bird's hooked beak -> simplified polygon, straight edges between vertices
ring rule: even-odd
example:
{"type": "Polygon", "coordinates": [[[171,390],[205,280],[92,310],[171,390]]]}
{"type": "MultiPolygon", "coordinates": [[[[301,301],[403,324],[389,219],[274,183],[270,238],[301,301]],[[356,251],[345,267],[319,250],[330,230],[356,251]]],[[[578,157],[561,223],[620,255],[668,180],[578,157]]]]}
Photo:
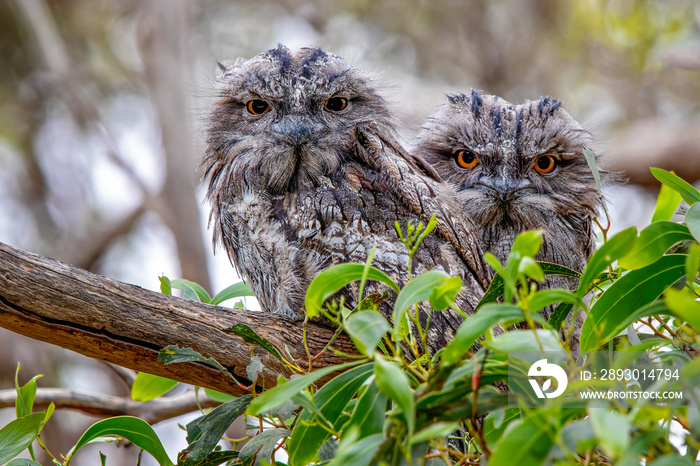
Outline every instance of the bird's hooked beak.
{"type": "Polygon", "coordinates": [[[532,185],[529,179],[523,178],[518,179],[498,177],[482,177],[477,184],[481,185],[492,190],[495,197],[502,202],[508,202],[514,199],[518,192],[532,189],[532,185]]]}
{"type": "Polygon", "coordinates": [[[324,127],[321,124],[314,122],[305,115],[284,115],[281,119],[270,126],[271,131],[295,146],[299,146],[309,141],[313,135],[319,132],[324,127]]]}

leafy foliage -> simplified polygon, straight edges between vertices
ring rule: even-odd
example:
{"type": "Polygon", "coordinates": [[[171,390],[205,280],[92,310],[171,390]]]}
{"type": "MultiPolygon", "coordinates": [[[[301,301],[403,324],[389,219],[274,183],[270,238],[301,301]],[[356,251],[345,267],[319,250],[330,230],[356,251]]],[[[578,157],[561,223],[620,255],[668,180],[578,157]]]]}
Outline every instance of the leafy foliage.
{"type": "MultiPolygon", "coordinates": [[[[258,393],[254,382],[248,389],[250,394],[222,404],[186,426],[189,446],[179,455],[178,465],[241,464],[245,465],[368,464],[475,464],[484,459],[491,465],[591,464],[610,460],[622,464],[695,464],[700,443],[700,368],[699,347],[700,315],[700,244],[698,239],[700,192],[671,173],[655,168],[652,173],[664,183],[653,223],[639,232],[633,227],[608,238],[592,257],[582,275],[557,265],[533,261],[541,245],[541,231],[526,232],[518,236],[504,265],[488,254],[486,259],[498,273],[474,315],[467,317],[452,341],[437,354],[423,354],[429,323],[418,319],[419,309],[431,315],[453,306],[462,281],[435,270],[413,278],[401,289],[371,264],[373,252],[365,264],[340,264],[317,275],[306,297],[308,315],[322,314],[351,336],[360,354],[355,361],[314,370],[286,361],[278,350],[245,325],[231,330],[250,344],[266,349],[300,375],[278,381],[277,387],[258,393]],[[593,400],[572,404],[555,399],[545,399],[540,409],[510,404],[508,394],[502,390],[511,367],[508,356],[521,351],[563,351],[572,356],[566,325],[568,314],[582,310],[588,313],[581,334],[581,350],[645,351],[648,358],[670,360],[681,376],[670,385],[655,381],[643,390],[656,390],[668,385],[690,396],[654,406],[593,400]],[[257,434],[244,446],[222,451],[217,444],[235,418],[244,413],[258,418],[257,434]],[[562,274],[580,278],[578,290],[539,290],[536,284],[548,274],[562,274]],[[356,309],[331,299],[337,291],[353,282],[360,282],[356,309]],[[393,304],[389,294],[363,296],[366,280],[382,281],[394,293],[393,304]],[[681,197],[690,204],[681,223],[670,221],[681,197]],[[548,323],[537,311],[560,302],[548,323]],[[379,312],[379,305],[394,309],[391,322],[379,312]],[[334,374],[330,380],[318,388],[317,382],[334,374]],[[518,326],[502,334],[500,329],[518,326]]],[[[17,419],[0,430],[0,462],[8,461],[37,440],[43,449],[39,433],[53,410],[32,414],[36,377],[18,390],[17,419]]],[[[66,458],[65,465],[80,447],[107,435],[125,437],[154,456],[160,464],[171,464],[149,426],[136,418],[120,417],[98,422],[89,429],[66,458]]],[[[211,303],[242,292],[239,286],[213,298],[193,283],[162,278],[164,293],[179,286],[188,297],[211,303]]],[[[198,361],[215,367],[231,378],[223,366],[188,349],[169,347],[162,351],[162,362],[198,361]]],[[[432,221],[427,227],[410,225],[401,235],[411,259],[424,237],[435,227],[432,221]]],[[[141,374],[143,400],[161,394],[172,384],[141,374]]],[[[256,375],[260,362],[252,360],[250,373],[256,375]]]]}

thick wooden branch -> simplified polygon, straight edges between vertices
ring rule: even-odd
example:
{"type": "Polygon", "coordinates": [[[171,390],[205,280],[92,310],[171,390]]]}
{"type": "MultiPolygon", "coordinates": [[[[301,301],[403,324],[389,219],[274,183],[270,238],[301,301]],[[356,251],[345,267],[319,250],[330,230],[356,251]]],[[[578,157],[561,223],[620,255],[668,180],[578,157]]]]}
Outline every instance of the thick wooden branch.
{"type": "MultiPolygon", "coordinates": [[[[159,350],[173,344],[192,348],[207,358],[213,357],[248,386],[245,369],[250,361],[250,346],[239,337],[222,331],[240,323],[247,325],[272,344],[288,359],[293,357],[303,368],[309,364],[302,342],[302,325],[267,313],[218,307],[157,293],[100,276],[54,260],[18,250],[0,243],[0,326],[17,333],[121,366],[240,396],[242,389],[218,371],[200,363],[184,363],[165,366],[157,361],[159,350]]],[[[257,346],[255,352],[266,366],[258,384],[268,387],[275,385],[278,375],[290,376],[291,372],[284,364],[257,346]]],[[[334,330],[316,323],[308,323],[307,340],[310,353],[314,355],[320,352],[333,334],[334,330]]],[[[346,353],[355,353],[354,346],[346,335],[339,335],[332,347],[346,353]]],[[[313,365],[319,367],[344,362],[343,358],[326,351],[313,365]]]]}

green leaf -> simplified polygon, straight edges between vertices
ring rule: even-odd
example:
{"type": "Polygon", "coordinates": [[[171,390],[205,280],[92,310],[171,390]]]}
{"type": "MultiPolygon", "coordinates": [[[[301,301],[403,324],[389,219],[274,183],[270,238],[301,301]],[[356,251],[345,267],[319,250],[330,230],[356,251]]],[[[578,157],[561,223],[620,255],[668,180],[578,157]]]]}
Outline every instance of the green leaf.
{"type": "Polygon", "coordinates": [[[676,453],[664,455],[655,459],[649,466],[693,466],[694,462],[687,458],[681,456],[676,453]]]}
{"type": "Polygon", "coordinates": [[[595,155],[588,148],[584,148],[583,151],[584,156],[588,164],[594,178],[599,196],[601,200],[601,205],[609,222],[609,215],[607,211],[602,192],[602,188],[601,184],[600,173],[596,161],[595,155]]]}
{"type": "Polygon", "coordinates": [[[438,311],[442,311],[447,308],[453,305],[457,296],[461,290],[462,286],[461,277],[455,276],[444,280],[442,284],[434,288],[433,289],[429,298],[432,307],[438,311]]]}
{"type": "Polygon", "coordinates": [[[34,461],[30,459],[24,458],[15,458],[6,464],[5,466],[42,466],[41,464],[34,461]]]}
{"type": "MultiPolygon", "coordinates": [[[[243,414],[248,406],[252,398],[252,395],[245,395],[233,401],[220,405],[205,416],[195,422],[196,427],[195,431],[201,432],[194,442],[191,442],[186,453],[185,465],[196,465],[205,460],[215,447],[234,420],[243,414]]],[[[188,431],[190,427],[188,424],[188,431]]]]}
{"type": "Polygon", "coordinates": [[[247,343],[256,345],[266,350],[279,360],[285,362],[274,346],[265,339],[257,334],[257,333],[245,324],[237,324],[232,327],[224,330],[227,333],[233,333],[242,338],[247,343]]]}
{"type": "Polygon", "coordinates": [[[520,408],[502,408],[493,411],[483,420],[484,437],[488,444],[495,444],[503,435],[507,427],[513,422],[521,418],[520,408]]]}
{"type": "Polygon", "coordinates": [[[262,466],[270,464],[272,460],[272,453],[280,440],[290,435],[291,431],[284,429],[268,429],[256,435],[244,445],[239,454],[239,458],[242,462],[244,466],[262,466]]]}
{"type": "Polygon", "coordinates": [[[514,305],[504,304],[486,304],[475,314],[465,319],[457,331],[454,338],[444,349],[442,353],[442,359],[445,364],[456,364],[472,347],[480,335],[484,334],[489,328],[498,323],[508,320],[520,320],[524,319],[523,311],[518,307],[514,305]]]}
{"type": "Polygon", "coordinates": [[[31,445],[39,433],[46,414],[40,411],[40,413],[30,414],[18,419],[14,420],[5,426],[0,430],[0,464],[3,464],[16,456],[31,445]]]}
{"type": "Polygon", "coordinates": [[[515,330],[507,332],[496,337],[491,342],[485,342],[484,345],[490,349],[504,353],[532,351],[546,351],[559,352],[563,351],[562,343],[557,333],[551,330],[541,329],[535,330],[515,330]]]}
{"type": "Polygon", "coordinates": [[[214,296],[211,300],[210,304],[214,305],[218,305],[223,302],[232,299],[240,297],[249,296],[254,296],[254,295],[248,284],[243,282],[241,282],[231,285],[220,292],[214,296]]]}
{"type": "MultiPolygon", "coordinates": [[[[484,304],[495,302],[504,294],[504,284],[502,276],[496,273],[488,289],[475,308],[475,312],[481,308],[484,304]]],[[[581,278],[581,274],[569,268],[553,263],[538,261],[538,264],[545,275],[558,275],[569,276],[577,278],[581,278]]]]}
{"type": "Polygon", "coordinates": [[[366,466],[370,465],[375,454],[384,440],[383,434],[379,433],[358,440],[350,436],[344,436],[340,443],[335,457],[327,466],[366,466]]]}
{"type": "Polygon", "coordinates": [[[386,416],[387,398],[377,387],[376,381],[372,381],[367,387],[358,400],[350,419],[343,429],[352,426],[358,429],[359,433],[359,438],[382,432],[386,416]]]}
{"type": "Polygon", "coordinates": [[[613,459],[622,455],[629,446],[630,442],[630,423],[627,417],[616,411],[612,411],[592,404],[587,411],[594,431],[603,451],[613,459]]]}
{"type": "Polygon", "coordinates": [[[396,363],[390,362],[380,355],[375,356],[375,366],[376,382],[381,392],[389,398],[396,402],[403,412],[408,428],[408,436],[412,435],[415,428],[415,408],[414,393],[410,386],[408,378],[406,375],[396,363]]]}
{"type": "Polygon", "coordinates": [[[520,261],[518,265],[518,273],[534,279],[540,282],[544,281],[544,274],[542,270],[538,264],[533,258],[527,257],[523,257],[520,261]]]}
{"type": "Polygon", "coordinates": [[[511,252],[509,256],[515,253],[519,253],[519,257],[529,257],[533,258],[536,256],[540,249],[542,241],[543,230],[532,230],[519,233],[516,237],[511,252]]]}
{"type": "Polygon", "coordinates": [[[686,214],[685,219],[686,224],[689,231],[692,236],[695,240],[700,242],[700,203],[697,203],[690,206],[686,214]]]}
{"type": "Polygon", "coordinates": [[[561,265],[553,263],[541,261],[538,261],[537,263],[543,271],[545,275],[559,275],[572,277],[581,279],[582,274],[571,269],[561,265]]]}
{"type": "Polygon", "coordinates": [[[689,246],[688,253],[688,257],[686,261],[686,275],[688,283],[691,284],[694,282],[700,269],[700,244],[694,243],[689,246]]]}
{"type": "Polygon", "coordinates": [[[158,361],[166,365],[174,363],[193,362],[200,362],[211,366],[223,372],[228,373],[227,369],[225,368],[213,358],[205,358],[200,354],[191,348],[181,348],[176,345],[171,345],[161,350],[158,357],[158,361]]]}
{"type": "Polygon", "coordinates": [[[631,271],[624,275],[610,286],[592,306],[583,325],[581,333],[581,352],[591,351],[616,336],[620,325],[629,316],[656,299],[670,286],[683,276],[685,271],[685,255],[672,254],[664,256],[654,263],[643,268],[631,271]]]}
{"type": "Polygon", "coordinates": [[[490,285],[488,289],[484,295],[475,308],[475,313],[483,306],[488,303],[495,303],[504,293],[504,282],[501,274],[496,274],[493,278],[490,285]]]}
{"type": "Polygon", "coordinates": [[[15,375],[15,387],[17,394],[15,401],[16,413],[18,419],[28,414],[31,414],[37,389],[37,385],[36,380],[44,375],[37,375],[20,388],[18,378],[21,365],[18,363],[15,375]]]}
{"type": "Polygon", "coordinates": [[[554,309],[548,320],[549,325],[556,330],[561,329],[562,325],[565,321],[573,308],[573,304],[562,302],[554,309]]]}
{"type": "Polygon", "coordinates": [[[636,227],[631,227],[618,233],[611,238],[592,255],[580,280],[578,288],[576,293],[582,298],[588,291],[589,287],[599,275],[604,270],[608,267],[615,261],[626,255],[634,246],[637,236],[637,231],[636,227]]]}
{"type": "Polygon", "coordinates": [[[664,302],[674,315],[682,319],[695,329],[695,330],[700,331],[700,302],[696,300],[695,296],[685,290],[680,290],[669,288],[665,293],[665,297],[664,302]]]}
{"type": "Polygon", "coordinates": [[[446,280],[450,278],[444,271],[436,270],[430,270],[416,277],[407,284],[399,293],[395,301],[393,317],[394,321],[394,341],[399,342],[399,332],[401,320],[408,309],[416,304],[429,299],[432,293],[434,288],[442,284],[446,280]]]}
{"type": "Polygon", "coordinates": [[[262,414],[275,408],[283,404],[293,396],[319,379],[337,371],[345,370],[366,362],[366,360],[360,360],[337,365],[329,366],[316,370],[309,374],[295,378],[264,392],[255,398],[251,403],[248,409],[248,414],[253,415],[262,414]]]}
{"type": "Polygon", "coordinates": [[[560,289],[550,289],[546,290],[543,290],[536,293],[528,299],[529,310],[536,311],[558,302],[567,303],[580,307],[585,310],[586,306],[582,299],[574,294],[568,291],[560,289]]]}
{"type": "Polygon", "coordinates": [[[158,277],[160,281],[161,285],[160,284],[160,289],[162,293],[168,295],[172,295],[172,288],[170,279],[166,276],[163,275],[158,277]]]}
{"type": "Polygon", "coordinates": [[[183,297],[187,299],[198,301],[206,303],[210,303],[211,299],[209,295],[202,286],[194,282],[184,279],[170,280],[171,288],[180,289],[183,291],[183,297]]]}
{"type": "Polygon", "coordinates": [[[206,459],[196,465],[197,466],[217,466],[227,462],[234,459],[238,457],[239,453],[236,451],[215,451],[207,455],[206,459]]]}
{"type": "Polygon", "coordinates": [[[498,259],[494,255],[489,252],[485,252],[484,257],[485,261],[500,275],[504,270],[503,266],[498,259]]]}
{"type": "Polygon", "coordinates": [[[619,265],[624,268],[629,269],[638,269],[648,265],[659,259],[672,246],[680,241],[685,240],[692,239],[687,227],[681,224],[667,221],[660,221],[650,225],[641,231],[631,251],[619,260],[619,265]]]}
{"type": "Polygon", "coordinates": [[[345,328],[351,337],[357,348],[361,353],[369,357],[373,354],[376,347],[382,336],[392,329],[384,316],[376,312],[357,312],[350,315],[345,322],[345,328]]]}
{"type": "Polygon", "coordinates": [[[372,247],[368,254],[367,258],[365,262],[363,271],[359,286],[358,299],[362,302],[364,299],[364,291],[367,279],[368,279],[369,269],[374,259],[376,251],[376,247],[372,247]]]}
{"type": "MultiPolygon", "coordinates": [[[[374,364],[363,364],[336,377],[321,388],[314,397],[314,403],[323,417],[333,424],[333,429],[339,429],[338,421],[345,407],[365,381],[373,374],[374,364]]],[[[305,465],[313,460],[321,446],[331,435],[328,430],[314,421],[314,414],[307,410],[303,410],[299,417],[290,440],[288,449],[290,464],[295,465],[305,465]]]]}
{"type": "Polygon", "coordinates": [[[493,450],[489,462],[489,466],[537,466],[543,464],[553,444],[557,428],[551,421],[540,416],[533,415],[523,421],[517,420],[511,423],[508,429],[493,450]]]}
{"type": "Polygon", "coordinates": [[[680,194],[687,203],[691,205],[700,200],[700,192],[687,182],[674,174],[668,171],[658,168],[652,167],[650,170],[653,176],[662,183],[680,194]]]}
{"type": "Polygon", "coordinates": [[[679,205],[682,198],[681,195],[664,184],[662,184],[660,190],[654,212],[652,218],[651,223],[670,220],[678,208],[679,205]]]}
{"type": "Polygon", "coordinates": [[[409,438],[408,443],[409,445],[413,445],[428,441],[440,437],[445,437],[456,431],[459,427],[461,423],[453,422],[435,422],[422,429],[409,438]]]}
{"type": "Polygon", "coordinates": [[[235,400],[239,397],[237,397],[227,394],[211,389],[205,388],[204,391],[207,397],[214,401],[224,403],[235,400]]]}
{"type": "Polygon", "coordinates": [[[67,459],[69,460],[84,446],[94,439],[105,436],[117,436],[125,438],[138,447],[151,454],[161,466],[173,466],[162,444],[150,425],[141,419],[130,416],[119,416],[106,419],[97,422],[87,429],[73,448],[68,452],[67,459]]]}
{"type": "Polygon", "coordinates": [[[178,384],[177,381],[151,374],[139,372],[136,377],[131,389],[131,396],[133,400],[142,402],[152,400],[161,396],[168,392],[178,384]]]}
{"type": "MultiPolygon", "coordinates": [[[[362,264],[347,263],[333,266],[321,272],[312,280],[307,291],[305,299],[305,308],[309,318],[313,318],[319,314],[325,301],[338,291],[352,282],[361,280],[365,271],[366,264],[362,264]]],[[[378,281],[384,283],[398,293],[399,287],[391,279],[388,275],[374,267],[369,267],[367,275],[367,279],[378,281]]]]}
{"type": "MultiPolygon", "coordinates": [[[[664,315],[672,314],[663,300],[657,300],[637,309],[620,320],[610,329],[606,333],[606,335],[612,335],[611,339],[623,332],[634,322],[645,317],[663,314],[664,315]]],[[[640,352],[643,349],[639,349],[640,352]]]]}

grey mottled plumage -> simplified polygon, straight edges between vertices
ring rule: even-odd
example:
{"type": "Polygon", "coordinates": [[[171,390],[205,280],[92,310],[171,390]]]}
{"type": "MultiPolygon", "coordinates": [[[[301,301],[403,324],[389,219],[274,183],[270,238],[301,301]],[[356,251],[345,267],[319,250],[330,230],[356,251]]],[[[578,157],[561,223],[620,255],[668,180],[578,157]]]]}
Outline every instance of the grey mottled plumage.
{"type": "MultiPolygon", "coordinates": [[[[484,250],[492,252],[502,263],[506,259],[515,237],[520,232],[533,229],[544,230],[542,248],[536,259],[560,264],[581,272],[594,248],[592,221],[601,202],[593,177],[582,150],[590,143],[590,135],[561,106],[559,101],[547,97],[514,105],[498,97],[473,91],[470,95],[458,94],[448,96],[447,102],[428,120],[420,134],[416,154],[432,164],[441,177],[456,187],[463,214],[471,218],[480,228],[484,250]]],[[[577,281],[563,277],[550,277],[547,285],[552,287],[575,288],[577,281]]],[[[574,347],[578,345],[576,333],[572,342],[574,347]]]]}
{"type": "MultiPolygon", "coordinates": [[[[313,277],[328,266],[342,262],[364,262],[371,247],[377,247],[373,265],[390,274],[399,284],[407,281],[407,253],[393,229],[396,219],[405,227],[407,220],[427,222],[434,212],[438,217],[438,230],[427,238],[414,259],[415,274],[435,267],[463,277],[466,290],[459,302],[469,313],[487,283],[474,226],[460,216],[451,188],[426,175],[419,162],[407,154],[395,139],[390,114],[370,79],[339,57],[319,49],[305,48],[292,52],[282,45],[250,59],[222,65],[219,80],[219,100],[211,116],[204,165],[216,239],[222,242],[234,265],[253,289],[264,310],[299,320],[306,290],[313,277]]],[[[432,345],[443,346],[462,320],[458,314],[450,311],[433,315],[432,345]]],[[[348,294],[351,305],[356,297],[348,294]]]]}

